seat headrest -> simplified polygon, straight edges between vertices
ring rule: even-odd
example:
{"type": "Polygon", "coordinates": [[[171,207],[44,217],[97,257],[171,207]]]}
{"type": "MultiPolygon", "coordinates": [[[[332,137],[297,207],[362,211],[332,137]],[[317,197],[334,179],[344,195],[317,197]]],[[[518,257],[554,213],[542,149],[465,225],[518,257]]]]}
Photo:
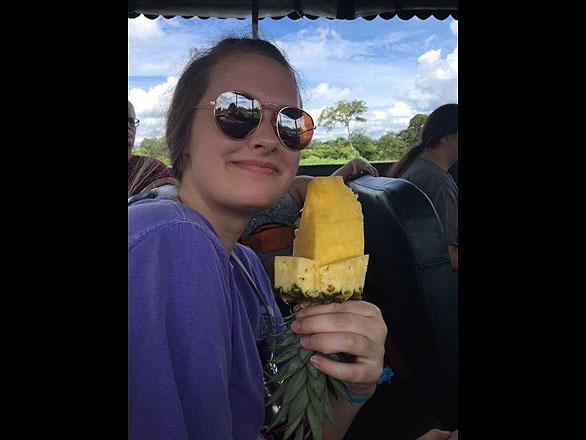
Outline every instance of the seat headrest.
{"type": "Polygon", "coordinates": [[[457,289],[453,276],[444,231],[436,211],[428,197],[413,183],[399,178],[365,176],[349,181],[348,185],[358,196],[364,216],[365,248],[364,253],[370,255],[364,290],[364,299],[375,304],[380,308],[392,338],[416,379],[433,398],[446,426],[457,426],[458,354],[458,300],[457,289]]]}

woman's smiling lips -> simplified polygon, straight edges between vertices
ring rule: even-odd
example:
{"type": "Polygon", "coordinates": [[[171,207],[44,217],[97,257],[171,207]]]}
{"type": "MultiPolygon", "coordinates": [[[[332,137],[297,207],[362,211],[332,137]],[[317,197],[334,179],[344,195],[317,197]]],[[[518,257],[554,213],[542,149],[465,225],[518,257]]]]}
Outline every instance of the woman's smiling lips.
{"type": "Polygon", "coordinates": [[[267,176],[280,174],[279,168],[275,165],[269,162],[265,162],[256,160],[244,160],[240,161],[233,161],[229,163],[247,171],[262,175],[267,175],[267,176]]]}

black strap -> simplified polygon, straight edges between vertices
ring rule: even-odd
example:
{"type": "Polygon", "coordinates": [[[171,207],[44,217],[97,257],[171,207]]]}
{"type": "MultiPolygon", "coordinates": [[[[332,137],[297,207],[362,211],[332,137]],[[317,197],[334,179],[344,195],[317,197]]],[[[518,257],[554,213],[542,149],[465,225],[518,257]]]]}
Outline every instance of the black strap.
{"type": "Polygon", "coordinates": [[[232,251],[231,255],[232,257],[240,267],[248,280],[257,296],[264,306],[268,316],[269,321],[268,325],[267,334],[267,343],[269,347],[274,347],[274,337],[273,320],[271,314],[271,310],[268,305],[264,297],[259,290],[251,276],[248,272],[243,264],[233,251],[232,251]]]}

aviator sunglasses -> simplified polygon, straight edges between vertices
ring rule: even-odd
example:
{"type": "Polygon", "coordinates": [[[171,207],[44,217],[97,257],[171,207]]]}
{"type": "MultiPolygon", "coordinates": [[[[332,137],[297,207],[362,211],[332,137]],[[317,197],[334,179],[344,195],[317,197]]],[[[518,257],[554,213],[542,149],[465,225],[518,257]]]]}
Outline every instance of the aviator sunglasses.
{"type": "Polygon", "coordinates": [[[315,127],[312,117],[302,109],[292,106],[280,107],[271,103],[262,104],[257,100],[245,93],[236,91],[228,91],[222,93],[213,101],[193,107],[196,109],[210,105],[213,109],[217,127],[229,138],[241,140],[251,137],[260,125],[262,121],[262,109],[266,106],[272,106],[278,109],[274,122],[274,130],[282,144],[287,148],[296,151],[300,151],[307,147],[312,138],[315,127]]]}

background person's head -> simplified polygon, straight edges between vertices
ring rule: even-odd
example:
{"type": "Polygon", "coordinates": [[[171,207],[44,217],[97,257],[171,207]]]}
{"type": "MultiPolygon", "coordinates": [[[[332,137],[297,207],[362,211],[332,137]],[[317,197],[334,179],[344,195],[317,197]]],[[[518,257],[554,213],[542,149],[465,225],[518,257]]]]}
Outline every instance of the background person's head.
{"type": "Polygon", "coordinates": [[[276,111],[283,106],[302,107],[295,72],[281,52],[268,41],[245,38],[228,38],[221,41],[211,49],[195,57],[187,66],[177,83],[167,116],[166,139],[175,176],[184,184],[192,185],[203,197],[213,197],[214,203],[229,205],[237,199],[241,206],[248,206],[251,212],[264,209],[277,201],[287,189],[296,174],[300,152],[284,148],[273,128],[276,111]],[[223,134],[216,124],[213,107],[205,105],[222,93],[228,91],[245,92],[262,104],[271,103],[277,105],[264,107],[262,121],[253,135],[244,139],[232,139],[223,134]],[[268,166],[263,170],[259,164],[268,166]]]}
{"type": "Polygon", "coordinates": [[[421,135],[421,142],[408,150],[392,168],[388,175],[390,177],[399,177],[419,155],[426,151],[433,150],[446,156],[450,162],[454,163],[458,161],[458,104],[445,104],[434,110],[427,118],[422,128],[421,135]]]}
{"type": "Polygon", "coordinates": [[[421,136],[422,140],[421,143],[423,150],[441,148],[448,146],[451,149],[449,154],[454,155],[457,162],[458,125],[458,104],[446,104],[439,107],[430,114],[423,126],[421,136]]]}
{"type": "Polygon", "coordinates": [[[128,100],[128,145],[130,152],[135,142],[136,127],[133,122],[136,118],[135,110],[132,103],[128,100]]]}

